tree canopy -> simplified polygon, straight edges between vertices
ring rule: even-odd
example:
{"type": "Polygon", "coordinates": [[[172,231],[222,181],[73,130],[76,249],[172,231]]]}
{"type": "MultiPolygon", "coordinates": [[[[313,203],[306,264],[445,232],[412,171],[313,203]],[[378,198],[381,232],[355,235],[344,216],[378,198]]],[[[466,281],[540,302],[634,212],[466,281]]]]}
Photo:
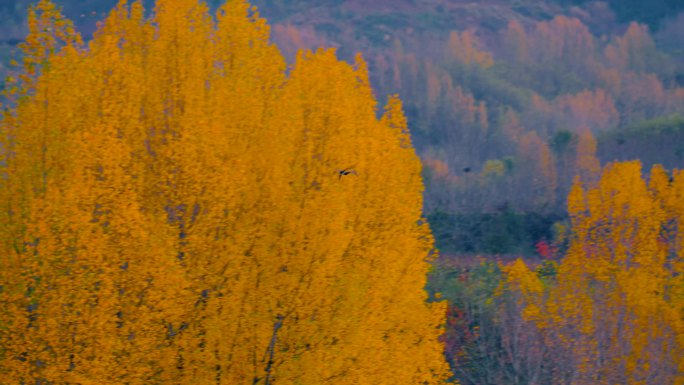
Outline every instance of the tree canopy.
{"type": "Polygon", "coordinates": [[[93,383],[340,384],[439,383],[449,375],[438,338],[445,311],[441,303],[426,303],[425,281],[432,244],[430,229],[422,218],[421,165],[412,147],[400,101],[391,97],[379,119],[365,64],[360,55],[352,66],[336,59],[333,49],[301,53],[291,71],[269,37],[269,26],[245,0],[228,0],[213,18],[206,3],[195,0],[159,0],[148,18],[140,1],[120,1],[86,45],[50,1],[42,0],[29,12],[31,32],[23,46],[23,71],[9,86],[2,121],[1,252],[0,289],[0,377],[11,383],[93,383]],[[341,176],[339,170],[353,167],[355,174],[341,176]]]}

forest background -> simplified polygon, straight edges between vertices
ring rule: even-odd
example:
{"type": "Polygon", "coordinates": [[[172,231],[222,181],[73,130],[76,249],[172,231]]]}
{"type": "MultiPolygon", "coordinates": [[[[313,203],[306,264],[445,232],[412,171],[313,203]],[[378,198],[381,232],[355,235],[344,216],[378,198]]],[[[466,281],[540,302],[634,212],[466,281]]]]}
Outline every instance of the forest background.
{"type": "MultiPolygon", "coordinates": [[[[403,98],[414,145],[422,161],[426,187],[424,209],[441,253],[427,285],[431,293],[441,292],[450,302],[446,341],[447,357],[461,383],[577,383],[597,381],[663,383],[681,381],[681,266],[680,203],[682,180],[674,170],[684,159],[684,3],[673,1],[533,1],[517,0],[457,1],[252,1],[273,26],[273,37],[290,63],[300,48],[336,47],[338,56],[352,63],[356,52],[362,52],[370,71],[370,80],[380,104],[386,104],[386,95],[397,93],[403,98]],[[640,229],[668,229],[664,232],[627,234],[625,221],[640,229]],[[618,243],[626,248],[627,260],[612,253],[618,243]],[[596,204],[595,196],[619,196],[624,189],[625,196],[596,204]],[[521,255],[527,262],[496,264],[495,260],[511,261],[521,255]],[[640,161],[608,166],[612,161],[640,161]],[[590,264],[589,277],[579,267],[590,264]],[[657,164],[650,177],[641,174],[657,164]],[[595,318],[607,308],[608,318],[595,318]],[[576,176],[585,184],[573,187],[576,176]],[[613,208],[635,207],[634,211],[613,208]]],[[[9,71],[9,57],[26,34],[25,15],[29,0],[0,3],[2,72],[9,71]]],[[[63,1],[59,3],[87,38],[116,1],[63,1]]]]}
{"type": "MultiPolygon", "coordinates": [[[[597,173],[598,165],[617,160],[640,159],[646,167],[659,163],[670,168],[684,161],[681,112],[684,105],[684,19],[682,2],[606,1],[455,1],[298,1],[255,0],[255,4],[273,27],[273,39],[291,63],[299,48],[336,47],[340,58],[349,61],[360,51],[369,63],[372,84],[381,104],[386,96],[397,93],[404,101],[415,146],[424,164],[427,190],[425,208],[442,254],[538,256],[536,245],[550,243],[564,223],[566,197],[575,174],[597,173]]],[[[6,73],[11,55],[26,34],[26,10],[31,0],[15,0],[0,3],[0,73],[6,73]]],[[[98,23],[117,2],[113,0],[93,1],[64,1],[59,4],[87,39],[98,23]]],[[[221,1],[209,0],[209,5],[216,7],[221,1]]]]}

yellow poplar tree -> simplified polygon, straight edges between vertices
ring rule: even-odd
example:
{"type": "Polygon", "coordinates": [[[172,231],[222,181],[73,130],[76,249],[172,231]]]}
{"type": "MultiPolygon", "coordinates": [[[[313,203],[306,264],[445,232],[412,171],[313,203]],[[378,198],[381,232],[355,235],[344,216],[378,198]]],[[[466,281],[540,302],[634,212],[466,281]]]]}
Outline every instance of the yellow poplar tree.
{"type": "Polygon", "coordinates": [[[431,232],[422,218],[422,182],[399,99],[391,98],[379,119],[365,63],[359,56],[352,66],[336,59],[334,51],[302,52],[290,72],[276,47],[269,42],[269,26],[245,0],[228,0],[213,17],[205,3],[197,0],[158,0],[151,16],[147,19],[141,2],[120,1],[85,47],[49,1],[42,0],[39,24],[54,27],[32,29],[25,52],[37,59],[25,64],[2,120],[4,157],[2,201],[3,261],[0,321],[0,375],[10,383],[215,384],[386,384],[439,384],[449,376],[439,337],[444,315],[443,304],[426,302],[425,280],[432,243],[431,232]]]}
{"type": "MultiPolygon", "coordinates": [[[[654,167],[647,182],[642,176],[640,163],[635,161],[608,165],[594,186],[586,187],[577,180],[567,200],[572,229],[568,252],[558,267],[556,281],[543,291],[537,284],[528,284],[519,289],[526,301],[523,316],[536,324],[561,359],[556,360],[554,383],[589,384],[614,384],[681,383],[684,352],[682,318],[682,261],[681,236],[683,183],[681,170],[670,175],[660,166],[654,167]]],[[[507,280],[513,282],[522,281],[516,269],[509,269],[507,280]]],[[[526,282],[534,282],[535,278],[528,274],[526,282]]]]}
{"type": "Polygon", "coordinates": [[[530,171],[526,172],[521,175],[521,179],[533,200],[533,207],[547,208],[554,205],[556,197],[558,180],[557,173],[552,153],[547,144],[535,133],[532,132],[525,135],[520,139],[519,146],[519,155],[522,161],[530,171]]]}
{"type": "Polygon", "coordinates": [[[597,142],[596,140],[588,128],[582,128],[578,136],[577,151],[575,164],[576,174],[584,183],[591,184],[595,183],[599,177],[601,172],[600,162],[596,156],[597,146],[597,142]]]}

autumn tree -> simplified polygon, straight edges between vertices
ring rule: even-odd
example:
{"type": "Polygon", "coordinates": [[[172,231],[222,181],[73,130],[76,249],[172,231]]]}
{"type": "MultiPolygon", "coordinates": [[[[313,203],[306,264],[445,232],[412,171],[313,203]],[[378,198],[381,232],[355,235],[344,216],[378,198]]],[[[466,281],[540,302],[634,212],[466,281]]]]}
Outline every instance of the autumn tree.
{"type": "Polygon", "coordinates": [[[575,184],[568,198],[568,207],[572,228],[568,251],[557,269],[557,276],[551,284],[542,286],[540,277],[529,273],[519,262],[507,271],[507,282],[521,300],[523,319],[536,325],[548,346],[554,346],[555,358],[547,364],[554,368],[549,374],[553,383],[583,384],[587,383],[677,383],[682,381],[682,361],[681,282],[681,251],[679,246],[681,217],[680,203],[674,203],[681,194],[681,171],[675,171],[672,179],[662,167],[654,167],[647,182],[642,176],[639,161],[608,165],[595,185],[575,184]]]}
{"type": "Polygon", "coordinates": [[[519,144],[518,153],[518,159],[520,159],[520,169],[516,172],[517,184],[517,190],[520,194],[527,197],[525,204],[531,209],[538,208],[542,210],[548,209],[554,205],[556,199],[557,177],[556,165],[551,151],[547,143],[543,142],[536,133],[530,132],[522,137],[519,144]]]}
{"type": "Polygon", "coordinates": [[[623,36],[616,37],[612,43],[605,47],[604,54],[610,64],[622,69],[629,69],[638,72],[659,72],[658,67],[665,64],[665,70],[669,70],[669,64],[667,61],[657,49],[656,45],[648,30],[648,26],[632,21],[623,36]]]}
{"type": "Polygon", "coordinates": [[[273,384],[441,383],[448,375],[439,338],[445,308],[439,303],[426,303],[425,281],[432,244],[430,229],[422,218],[420,163],[413,150],[399,98],[392,97],[378,119],[365,62],[358,56],[353,66],[339,61],[332,50],[301,53],[289,74],[283,58],[269,39],[269,27],[250,4],[241,0],[228,0],[212,18],[206,3],[195,0],[159,0],[149,18],[140,2],[120,1],[87,46],[60,31],[70,31],[55,7],[42,0],[34,24],[60,26],[32,29],[25,52],[47,53],[24,65],[21,80],[12,91],[16,96],[0,120],[3,136],[2,264],[0,374],[11,383],[160,383],[273,384]]]}
{"type": "Polygon", "coordinates": [[[447,59],[466,66],[477,65],[485,67],[489,67],[494,64],[490,53],[481,49],[481,44],[472,30],[467,30],[462,32],[452,31],[449,35],[447,46],[447,59]]]}

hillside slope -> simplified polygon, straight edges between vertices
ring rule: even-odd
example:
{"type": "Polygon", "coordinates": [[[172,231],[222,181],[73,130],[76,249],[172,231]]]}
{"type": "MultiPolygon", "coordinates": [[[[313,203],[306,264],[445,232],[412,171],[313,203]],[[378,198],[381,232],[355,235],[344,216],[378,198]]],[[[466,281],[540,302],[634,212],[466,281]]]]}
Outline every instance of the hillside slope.
{"type": "MultiPolygon", "coordinates": [[[[369,64],[372,82],[379,95],[398,93],[404,101],[413,140],[424,164],[427,187],[425,210],[439,230],[440,248],[458,251],[504,253],[532,252],[535,242],[553,237],[552,225],[565,214],[565,198],[576,175],[588,182],[595,178],[600,165],[614,160],[641,159],[646,167],[659,162],[670,168],[684,162],[680,124],[684,111],[684,13],[676,16],[684,3],[667,0],[656,4],[638,0],[601,2],[557,0],[375,0],[252,0],[254,4],[272,26],[274,40],[291,63],[301,48],[336,47],[338,57],[351,62],[359,51],[369,64]],[[650,24],[630,23],[635,18],[650,24]]],[[[25,33],[25,11],[30,0],[14,0],[0,3],[0,73],[6,73],[10,56],[25,33]]],[[[56,0],[87,39],[116,0],[56,0]]],[[[209,0],[213,8],[223,0],[209,0]]]]}

